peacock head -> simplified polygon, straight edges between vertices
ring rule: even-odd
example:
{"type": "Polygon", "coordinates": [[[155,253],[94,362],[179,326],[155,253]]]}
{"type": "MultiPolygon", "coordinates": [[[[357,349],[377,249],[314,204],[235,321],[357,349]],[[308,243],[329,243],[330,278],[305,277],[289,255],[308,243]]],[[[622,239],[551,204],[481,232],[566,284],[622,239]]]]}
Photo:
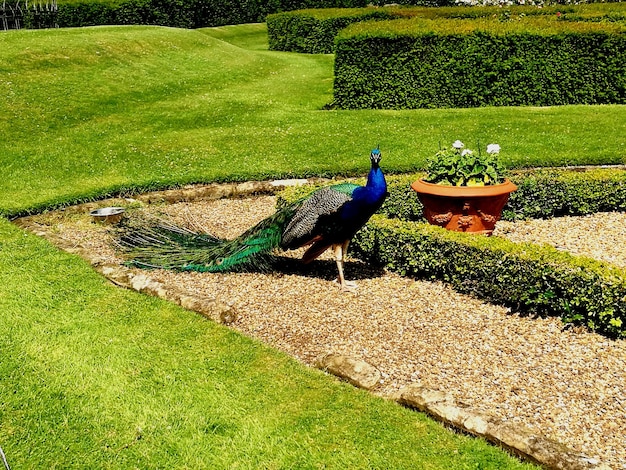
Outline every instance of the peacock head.
{"type": "Polygon", "coordinates": [[[380,151],[379,146],[371,151],[370,157],[371,163],[373,168],[378,168],[382,155],[380,151]]]}

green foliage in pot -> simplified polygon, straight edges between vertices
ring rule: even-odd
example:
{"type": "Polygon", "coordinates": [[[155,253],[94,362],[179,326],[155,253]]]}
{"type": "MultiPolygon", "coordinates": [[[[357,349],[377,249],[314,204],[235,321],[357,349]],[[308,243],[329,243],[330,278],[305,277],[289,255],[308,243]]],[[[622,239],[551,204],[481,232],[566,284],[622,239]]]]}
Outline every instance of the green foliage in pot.
{"type": "Polygon", "coordinates": [[[486,153],[476,152],[466,148],[462,141],[458,140],[452,144],[451,148],[443,148],[427,161],[427,175],[423,181],[436,184],[455,186],[481,186],[498,184],[504,182],[503,169],[497,158],[501,147],[497,144],[488,144],[486,153]]]}

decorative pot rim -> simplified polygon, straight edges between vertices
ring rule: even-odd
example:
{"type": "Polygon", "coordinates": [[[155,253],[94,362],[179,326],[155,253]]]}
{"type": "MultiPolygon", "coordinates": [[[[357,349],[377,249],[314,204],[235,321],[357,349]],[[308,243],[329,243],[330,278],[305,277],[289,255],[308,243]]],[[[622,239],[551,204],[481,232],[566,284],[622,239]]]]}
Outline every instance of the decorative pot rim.
{"type": "Polygon", "coordinates": [[[411,184],[411,188],[416,192],[434,196],[455,197],[474,197],[497,196],[510,193],[517,190],[517,186],[508,179],[505,179],[503,183],[494,185],[478,186],[460,186],[440,185],[427,182],[420,178],[411,184]]]}

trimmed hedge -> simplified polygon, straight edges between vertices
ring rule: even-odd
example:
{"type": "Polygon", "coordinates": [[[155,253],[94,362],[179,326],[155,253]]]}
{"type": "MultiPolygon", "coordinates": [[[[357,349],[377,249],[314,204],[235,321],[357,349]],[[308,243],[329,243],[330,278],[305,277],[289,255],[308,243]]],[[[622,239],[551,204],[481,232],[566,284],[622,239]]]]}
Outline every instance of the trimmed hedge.
{"type": "Polygon", "coordinates": [[[367,8],[363,9],[311,10],[301,10],[293,12],[274,14],[267,17],[268,38],[270,50],[285,51],[316,54],[321,53],[332,53],[334,49],[334,43],[335,37],[340,30],[353,23],[369,20],[391,19],[395,17],[392,12],[386,9],[367,8]]]}
{"type": "Polygon", "coordinates": [[[549,247],[530,244],[517,244],[498,237],[486,237],[450,231],[423,223],[408,222],[376,216],[355,237],[352,244],[353,253],[370,262],[380,264],[402,275],[428,279],[438,279],[451,284],[454,289],[526,314],[543,316],[548,315],[560,316],[565,323],[585,326],[596,332],[612,337],[626,337],[626,271],[587,258],[576,257],[549,247]]]}
{"type": "MultiPolygon", "coordinates": [[[[351,245],[353,254],[371,263],[380,264],[402,275],[447,282],[457,290],[529,315],[551,315],[561,317],[564,322],[584,326],[607,336],[626,338],[626,270],[584,257],[574,256],[551,247],[527,243],[517,244],[500,237],[488,237],[449,231],[423,222],[422,205],[409,185],[423,174],[387,176],[389,195],[380,212],[355,237],[351,245]]],[[[561,169],[514,171],[509,176],[518,186],[518,191],[513,193],[503,215],[510,220],[525,218],[545,218],[567,215],[583,215],[603,211],[626,211],[626,169],[595,169],[583,171],[561,169]]],[[[313,188],[309,187],[286,188],[279,198],[279,205],[305,196],[313,188]]],[[[363,178],[353,180],[363,185],[363,178]]]]}
{"type": "MultiPolygon", "coordinates": [[[[267,21],[270,50],[275,50],[305,53],[329,53],[334,51],[335,38],[340,30],[351,24],[374,20],[412,18],[444,19],[457,18],[474,19],[478,18],[528,15],[554,15],[558,10],[559,13],[575,11],[568,7],[547,7],[543,9],[513,6],[504,10],[499,7],[480,7],[476,8],[454,7],[431,8],[437,6],[453,4],[454,0],[415,0],[410,7],[397,5],[380,8],[352,9],[321,9],[299,10],[268,15],[267,21]]],[[[599,15],[594,9],[593,14],[599,15]]],[[[375,4],[380,2],[370,2],[375,4]]]]}
{"type": "Polygon", "coordinates": [[[273,15],[267,19],[271,49],[306,53],[335,52],[335,98],[331,106],[346,109],[379,108],[389,109],[455,107],[626,103],[626,5],[610,4],[554,5],[543,8],[528,6],[494,7],[384,7],[374,13],[364,10],[298,11],[273,15]],[[331,40],[336,33],[335,44],[331,40]]]}
{"type": "Polygon", "coordinates": [[[535,218],[548,218],[560,216],[580,216],[599,212],[626,211],[626,169],[607,168],[586,171],[540,170],[511,173],[511,180],[518,185],[518,190],[511,195],[503,214],[504,220],[515,220],[535,218]]]}
{"type": "MultiPolygon", "coordinates": [[[[330,53],[334,51],[335,38],[340,31],[351,24],[367,21],[416,17],[438,18],[487,16],[493,14],[495,10],[488,8],[473,9],[461,8],[437,8],[415,7],[419,4],[431,6],[453,3],[446,0],[415,0],[410,7],[399,7],[399,5],[381,8],[371,7],[366,8],[318,9],[298,10],[273,14],[266,17],[270,50],[274,50],[305,53],[330,53]]],[[[380,4],[383,2],[369,2],[369,4],[380,4]]]]}
{"type": "Polygon", "coordinates": [[[187,28],[195,28],[233,24],[265,22],[267,15],[282,11],[310,8],[362,7],[367,4],[367,0],[250,0],[243,2],[236,0],[112,0],[84,1],[62,0],[58,5],[57,23],[61,27],[72,27],[115,24],[157,25],[187,28]]]}
{"type": "Polygon", "coordinates": [[[481,20],[452,20],[438,21],[419,19],[363,23],[351,26],[341,32],[336,43],[334,106],[346,109],[373,108],[401,109],[412,108],[502,106],[626,103],[626,42],[625,27],[618,23],[564,22],[537,17],[513,22],[504,22],[481,20]]]}

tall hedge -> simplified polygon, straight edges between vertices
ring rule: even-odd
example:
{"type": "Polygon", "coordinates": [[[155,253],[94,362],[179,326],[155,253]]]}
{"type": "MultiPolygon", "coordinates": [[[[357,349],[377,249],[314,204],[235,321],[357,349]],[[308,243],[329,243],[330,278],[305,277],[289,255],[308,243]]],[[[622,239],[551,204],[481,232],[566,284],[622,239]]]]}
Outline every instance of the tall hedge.
{"type": "Polygon", "coordinates": [[[265,22],[267,15],[278,12],[309,8],[361,7],[367,5],[367,0],[211,0],[108,0],[86,1],[60,0],[58,7],[57,23],[61,27],[73,27],[110,24],[145,24],[189,28],[194,28],[246,23],[265,22]]]}
{"type": "MultiPolygon", "coordinates": [[[[344,8],[299,10],[277,13],[268,16],[267,23],[270,49],[276,50],[305,53],[328,53],[334,51],[335,38],[340,31],[351,24],[375,20],[411,18],[445,19],[452,18],[472,18],[497,17],[503,15],[503,9],[495,7],[480,7],[476,8],[452,7],[432,8],[438,6],[455,3],[453,0],[411,0],[411,6],[403,6],[399,4],[388,4],[382,8],[374,6],[377,2],[370,2],[367,8],[353,9],[344,8]]],[[[556,13],[556,9],[552,7],[537,9],[513,6],[507,9],[507,13],[530,15],[547,15],[556,13]]],[[[565,7],[558,10],[571,11],[571,7],[565,7]]]]}
{"type": "Polygon", "coordinates": [[[395,22],[387,22],[365,31],[349,28],[341,33],[336,45],[334,104],[340,108],[417,108],[499,106],[626,103],[626,36],[621,25],[593,23],[567,23],[572,28],[564,27],[566,22],[554,23],[545,22],[542,28],[517,24],[509,28],[495,21],[477,25],[478,21],[462,20],[435,21],[420,19],[401,31],[395,22]]]}

